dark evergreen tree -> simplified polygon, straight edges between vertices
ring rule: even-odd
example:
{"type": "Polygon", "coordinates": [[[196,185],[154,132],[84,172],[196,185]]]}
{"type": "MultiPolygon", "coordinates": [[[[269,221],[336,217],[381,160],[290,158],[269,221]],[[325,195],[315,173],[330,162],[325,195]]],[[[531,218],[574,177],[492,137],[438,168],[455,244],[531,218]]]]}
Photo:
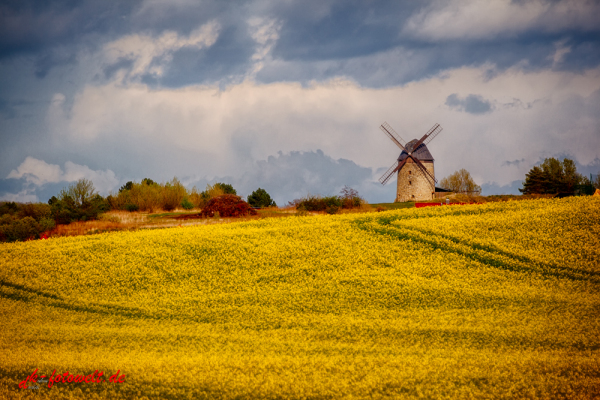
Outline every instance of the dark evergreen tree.
{"type": "Polygon", "coordinates": [[[547,177],[543,170],[539,166],[535,166],[526,174],[526,178],[523,184],[523,188],[518,190],[524,194],[541,194],[546,193],[546,188],[548,181],[547,177]]]}
{"type": "Polygon", "coordinates": [[[276,204],[265,190],[261,188],[259,188],[253,192],[247,198],[248,203],[253,207],[263,207],[276,206],[276,204]]]}
{"type": "Polygon", "coordinates": [[[579,185],[582,183],[582,176],[576,170],[576,166],[573,160],[565,158],[562,162],[555,158],[546,158],[540,166],[535,166],[526,174],[526,178],[523,184],[523,188],[519,190],[524,194],[574,194],[579,185]]]}

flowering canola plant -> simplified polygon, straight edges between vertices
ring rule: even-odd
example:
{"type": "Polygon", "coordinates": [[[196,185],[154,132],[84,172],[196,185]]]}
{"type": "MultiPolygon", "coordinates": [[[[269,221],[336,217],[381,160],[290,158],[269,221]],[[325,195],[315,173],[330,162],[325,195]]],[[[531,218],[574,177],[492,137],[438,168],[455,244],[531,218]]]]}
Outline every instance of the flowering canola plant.
{"type": "Polygon", "coordinates": [[[111,233],[0,245],[0,398],[18,398],[34,394],[43,398],[373,398],[591,398],[600,392],[600,199],[589,197],[396,210],[379,213],[271,219],[219,225],[111,233]],[[85,375],[100,371],[126,374],[121,384],[59,383],[35,390],[19,389],[19,384],[36,369],[48,375],[54,371],[85,375]]]}

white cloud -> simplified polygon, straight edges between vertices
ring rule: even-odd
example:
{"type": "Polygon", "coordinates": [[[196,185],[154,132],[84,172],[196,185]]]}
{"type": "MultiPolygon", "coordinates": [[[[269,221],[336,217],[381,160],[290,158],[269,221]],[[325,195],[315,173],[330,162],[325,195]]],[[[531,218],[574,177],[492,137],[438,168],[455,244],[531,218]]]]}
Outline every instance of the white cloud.
{"type": "Polygon", "coordinates": [[[149,73],[158,76],[162,76],[166,65],[170,62],[174,52],[185,47],[199,49],[212,46],[216,41],[218,37],[220,26],[216,21],[211,21],[191,32],[187,37],[178,35],[175,31],[164,31],[159,37],[153,37],[149,35],[138,34],[128,35],[106,44],[103,49],[104,56],[109,64],[113,64],[123,59],[133,60],[133,64],[128,76],[132,78],[149,73]]]}
{"type": "Polygon", "coordinates": [[[271,60],[270,53],[279,38],[279,31],[281,28],[281,23],[273,19],[272,19],[254,17],[248,20],[248,24],[250,35],[258,44],[257,48],[251,59],[254,64],[249,76],[253,78],[264,66],[265,62],[271,60]]]}
{"type": "Polygon", "coordinates": [[[36,159],[32,157],[27,157],[16,169],[11,171],[6,178],[12,178],[16,179],[25,178],[27,182],[37,185],[42,185],[51,182],[58,182],[62,180],[61,178],[63,174],[60,166],[46,163],[45,161],[36,159]]]}
{"type": "Polygon", "coordinates": [[[7,179],[11,178],[16,179],[24,178],[26,182],[38,186],[48,183],[69,182],[74,182],[83,178],[91,180],[94,184],[94,187],[101,193],[107,193],[118,185],[119,181],[112,170],[99,171],[93,170],[87,166],[77,164],[67,161],[64,166],[64,170],[58,165],[50,164],[32,157],[27,157],[17,168],[13,170],[7,175],[7,179]]]}
{"type": "Polygon", "coordinates": [[[28,189],[25,189],[15,194],[13,193],[3,193],[0,197],[3,201],[13,202],[26,203],[35,203],[39,202],[38,196],[28,189]]]}
{"type": "Polygon", "coordinates": [[[598,30],[597,17],[600,13],[600,5],[596,2],[589,0],[566,0],[555,2],[540,0],[534,0],[519,2],[508,0],[489,0],[485,1],[471,0],[438,0],[410,18],[403,31],[403,33],[431,40],[476,39],[491,39],[501,36],[510,37],[533,28],[538,28],[544,31],[553,32],[569,28],[585,30],[598,30]]]}
{"type": "Polygon", "coordinates": [[[74,105],[65,121],[67,138],[76,146],[98,146],[106,142],[151,143],[157,150],[147,155],[146,174],[154,174],[168,169],[170,176],[200,171],[206,176],[240,176],[258,160],[264,160],[280,151],[284,152],[321,150],[334,159],[348,159],[364,167],[375,169],[389,167],[399,152],[377,128],[385,119],[407,140],[420,136],[437,121],[445,129],[429,146],[436,160],[436,175],[440,178],[461,168],[469,170],[480,183],[494,181],[504,185],[521,178],[540,157],[566,152],[575,155],[581,163],[588,163],[600,155],[599,118],[597,111],[600,101],[600,68],[579,75],[562,71],[543,71],[527,72],[517,69],[509,69],[491,78],[485,73],[492,65],[479,68],[463,68],[447,71],[443,75],[401,86],[382,89],[363,88],[346,80],[334,80],[305,87],[295,83],[258,84],[249,80],[220,91],[217,87],[196,86],[179,89],[152,89],[140,84],[124,86],[116,83],[86,87],[75,99],[74,105]],[[445,105],[449,95],[465,98],[474,93],[496,106],[487,113],[474,116],[453,109],[445,105]],[[184,169],[169,168],[169,160],[179,160],[183,154],[193,154],[184,169]],[[506,160],[526,159],[515,168],[499,168],[506,160]],[[160,160],[160,167],[150,170],[157,163],[149,160],[160,160]]]}
{"type": "Polygon", "coordinates": [[[561,63],[566,55],[570,52],[571,52],[571,48],[570,46],[566,46],[566,40],[562,40],[555,43],[555,48],[556,48],[555,52],[552,57],[553,65],[553,67],[555,67],[561,63]]]}

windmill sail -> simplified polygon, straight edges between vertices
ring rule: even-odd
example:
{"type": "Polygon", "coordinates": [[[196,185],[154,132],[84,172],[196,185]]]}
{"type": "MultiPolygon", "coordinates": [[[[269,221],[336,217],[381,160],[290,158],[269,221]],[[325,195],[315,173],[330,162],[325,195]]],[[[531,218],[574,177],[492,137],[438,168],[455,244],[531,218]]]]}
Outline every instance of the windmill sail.
{"type": "Polygon", "coordinates": [[[424,143],[426,145],[432,141],[442,130],[443,129],[440,125],[436,123],[427,133],[427,138],[424,143]]]}
{"type": "Polygon", "coordinates": [[[404,141],[394,130],[387,122],[384,122],[380,127],[381,130],[399,147],[403,150],[404,150],[406,144],[404,141]]]}
{"type": "Polygon", "coordinates": [[[387,182],[392,176],[399,166],[399,162],[397,160],[386,172],[379,180],[382,185],[385,185],[387,182]]]}

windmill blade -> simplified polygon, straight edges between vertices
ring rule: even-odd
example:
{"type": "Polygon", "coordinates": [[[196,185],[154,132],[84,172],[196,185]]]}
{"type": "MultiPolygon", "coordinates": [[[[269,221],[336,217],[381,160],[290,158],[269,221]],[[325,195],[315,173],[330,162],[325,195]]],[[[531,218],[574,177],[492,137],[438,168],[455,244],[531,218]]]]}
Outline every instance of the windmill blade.
{"type": "Polygon", "coordinates": [[[408,158],[405,158],[402,162],[396,161],[386,172],[379,180],[382,185],[385,185],[387,182],[395,172],[399,170],[406,162],[408,158]]]}
{"type": "Polygon", "coordinates": [[[427,134],[427,138],[425,142],[424,141],[425,145],[426,145],[432,141],[442,130],[443,129],[440,125],[436,123],[430,130],[427,134]]]}
{"type": "Polygon", "coordinates": [[[424,174],[424,176],[429,178],[434,182],[434,186],[435,188],[435,183],[437,183],[437,181],[433,175],[429,172],[420,160],[411,156],[411,157],[416,164],[417,164],[419,168],[417,168],[420,172],[424,174]]]}
{"type": "Polygon", "coordinates": [[[413,153],[423,142],[426,145],[437,136],[442,129],[440,125],[436,123],[413,147],[413,153]]]}
{"type": "Polygon", "coordinates": [[[379,180],[382,185],[385,185],[390,178],[397,169],[399,163],[397,160],[386,172],[379,180]]]}
{"type": "Polygon", "coordinates": [[[406,144],[403,139],[399,136],[387,122],[384,122],[380,127],[381,130],[399,147],[403,150],[405,149],[405,144],[406,144]]]}

